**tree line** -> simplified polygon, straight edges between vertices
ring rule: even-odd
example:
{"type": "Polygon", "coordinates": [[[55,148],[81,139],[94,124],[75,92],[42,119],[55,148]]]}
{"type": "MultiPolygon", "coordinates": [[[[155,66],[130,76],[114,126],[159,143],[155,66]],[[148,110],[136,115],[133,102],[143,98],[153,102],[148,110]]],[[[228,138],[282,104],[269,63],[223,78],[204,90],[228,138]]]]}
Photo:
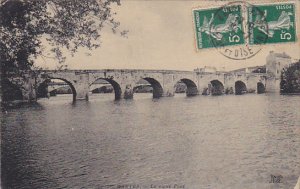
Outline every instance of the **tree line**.
{"type": "Polygon", "coordinates": [[[13,100],[14,88],[20,87],[21,83],[11,81],[15,77],[26,78],[25,72],[41,69],[34,66],[34,60],[38,57],[48,57],[53,58],[58,62],[62,64],[56,69],[66,69],[64,64],[66,57],[63,52],[67,52],[73,55],[78,52],[81,48],[85,48],[91,50],[101,47],[101,35],[104,27],[109,27],[113,33],[125,36],[127,32],[118,30],[120,23],[114,19],[116,14],[112,9],[112,5],[120,6],[120,0],[90,0],[86,1],[76,0],[0,0],[0,49],[1,71],[1,80],[2,100],[13,100]],[[45,48],[44,44],[45,40],[51,47],[50,52],[45,52],[45,48]]]}
{"type": "Polygon", "coordinates": [[[300,61],[296,62],[298,63],[293,64],[288,67],[283,69],[281,73],[281,80],[280,85],[281,93],[284,94],[292,94],[290,93],[296,94],[300,94],[300,61]]]}

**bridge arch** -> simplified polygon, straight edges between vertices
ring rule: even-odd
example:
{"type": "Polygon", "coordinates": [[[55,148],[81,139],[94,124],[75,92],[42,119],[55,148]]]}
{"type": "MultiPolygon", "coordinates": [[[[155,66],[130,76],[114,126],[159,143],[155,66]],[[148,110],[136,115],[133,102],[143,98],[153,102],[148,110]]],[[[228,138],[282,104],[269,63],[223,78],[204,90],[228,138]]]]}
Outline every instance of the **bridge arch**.
{"type": "Polygon", "coordinates": [[[257,94],[260,94],[265,93],[265,86],[262,82],[258,82],[257,85],[257,94]]]}
{"type": "Polygon", "coordinates": [[[46,94],[44,94],[45,92],[45,87],[48,87],[48,83],[52,80],[50,79],[55,79],[64,81],[71,89],[73,97],[73,101],[76,101],[77,92],[74,86],[71,82],[66,79],[57,77],[50,77],[50,78],[39,84],[37,88],[37,98],[45,97],[46,94]]]}
{"type": "Polygon", "coordinates": [[[156,79],[148,77],[144,77],[146,78],[141,78],[143,79],[150,83],[150,84],[151,85],[153,89],[152,93],[153,91],[153,98],[159,98],[163,96],[163,87],[161,85],[156,79]]]}
{"type": "Polygon", "coordinates": [[[240,81],[236,81],[235,84],[235,94],[237,95],[241,95],[246,93],[247,91],[247,87],[245,83],[244,82],[239,80],[240,81]]]}
{"type": "Polygon", "coordinates": [[[181,82],[185,84],[186,86],[186,91],[185,89],[186,96],[193,96],[198,95],[198,90],[197,86],[194,81],[193,81],[189,79],[183,78],[184,79],[180,79],[177,83],[177,84],[181,82]]]}
{"type": "Polygon", "coordinates": [[[211,95],[220,95],[224,94],[224,86],[222,82],[218,80],[212,80],[209,85],[211,95]]]}
{"type": "Polygon", "coordinates": [[[98,78],[94,80],[95,81],[88,86],[94,85],[92,84],[96,82],[96,81],[102,79],[100,80],[104,80],[108,82],[113,87],[115,95],[115,100],[117,100],[121,99],[122,93],[122,91],[119,83],[112,79],[104,78],[98,78]]]}

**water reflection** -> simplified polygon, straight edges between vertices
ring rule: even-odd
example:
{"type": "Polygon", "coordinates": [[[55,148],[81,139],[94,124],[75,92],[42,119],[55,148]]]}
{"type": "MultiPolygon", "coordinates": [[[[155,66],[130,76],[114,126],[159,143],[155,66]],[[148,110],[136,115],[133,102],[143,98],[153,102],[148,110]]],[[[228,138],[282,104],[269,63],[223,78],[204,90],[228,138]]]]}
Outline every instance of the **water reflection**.
{"type": "Polygon", "coordinates": [[[189,98],[184,94],[169,98],[153,99],[151,94],[139,94],[134,96],[135,100],[121,101],[114,101],[110,94],[94,95],[89,102],[79,101],[73,104],[71,96],[60,96],[53,98],[40,100],[38,105],[29,106],[11,110],[2,120],[2,143],[1,147],[2,155],[2,188],[94,188],[110,185],[115,187],[119,184],[138,184],[146,186],[164,184],[184,184],[186,188],[268,188],[272,187],[269,182],[271,174],[279,174],[283,176],[283,183],[278,184],[278,188],[292,188],[300,174],[300,127],[299,96],[259,95],[252,94],[239,96],[200,96],[189,98]]]}

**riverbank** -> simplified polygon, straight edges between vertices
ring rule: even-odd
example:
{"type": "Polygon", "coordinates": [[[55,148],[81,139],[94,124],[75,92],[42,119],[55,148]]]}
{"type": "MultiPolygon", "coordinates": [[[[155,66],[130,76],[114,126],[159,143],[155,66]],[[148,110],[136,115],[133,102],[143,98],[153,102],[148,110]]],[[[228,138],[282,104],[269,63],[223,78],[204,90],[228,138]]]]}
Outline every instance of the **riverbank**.
{"type": "Polygon", "coordinates": [[[1,101],[0,103],[2,112],[3,111],[7,111],[5,110],[19,108],[22,106],[27,105],[30,105],[28,106],[39,103],[36,101],[31,101],[19,100],[15,100],[13,101],[1,101]]]}

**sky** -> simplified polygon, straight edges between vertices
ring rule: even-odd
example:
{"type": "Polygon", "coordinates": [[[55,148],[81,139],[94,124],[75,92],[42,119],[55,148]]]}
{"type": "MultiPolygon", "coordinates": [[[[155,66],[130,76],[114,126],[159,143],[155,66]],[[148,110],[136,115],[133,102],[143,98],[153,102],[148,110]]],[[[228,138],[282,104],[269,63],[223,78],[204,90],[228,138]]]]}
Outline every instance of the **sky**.
{"type": "MultiPolygon", "coordinates": [[[[251,58],[244,60],[233,60],[222,55],[216,48],[196,50],[195,31],[192,12],[193,8],[211,8],[221,6],[230,1],[191,1],[169,0],[165,1],[157,0],[125,0],[121,2],[121,6],[114,6],[113,10],[117,13],[116,18],[121,24],[118,30],[129,30],[128,37],[122,37],[113,33],[107,28],[102,31],[102,47],[91,52],[91,56],[87,56],[88,51],[84,49],[77,53],[74,57],[68,56],[66,62],[69,69],[137,69],[190,70],[207,66],[212,66],[221,69],[231,70],[246,67],[264,65],[266,62],[266,57],[270,51],[280,52],[285,52],[295,60],[300,59],[300,42],[282,44],[262,45],[255,48],[261,48],[260,52],[251,58]]],[[[46,68],[55,68],[59,64],[51,59],[39,59],[36,60],[36,65],[46,68]]],[[[300,0],[295,0],[296,7],[297,27],[297,38],[300,39],[299,29],[300,25],[300,0]]],[[[276,1],[262,0],[260,1],[249,1],[251,4],[276,1]]]]}

